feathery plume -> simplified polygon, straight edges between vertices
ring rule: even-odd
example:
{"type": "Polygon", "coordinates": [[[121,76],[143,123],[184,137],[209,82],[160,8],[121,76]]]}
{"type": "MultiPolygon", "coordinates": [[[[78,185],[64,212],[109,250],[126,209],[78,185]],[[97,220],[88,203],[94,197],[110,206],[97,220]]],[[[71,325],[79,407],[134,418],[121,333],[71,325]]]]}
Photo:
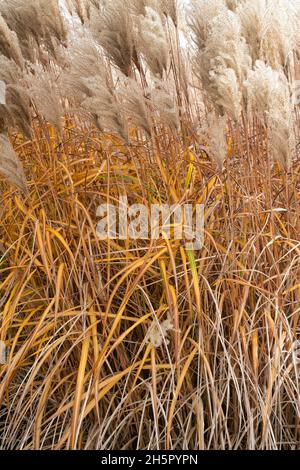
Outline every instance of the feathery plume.
{"type": "Polygon", "coordinates": [[[207,40],[206,47],[206,53],[211,59],[212,64],[221,62],[225,66],[234,70],[239,83],[242,83],[246,75],[251,64],[248,48],[241,32],[241,24],[238,16],[233,12],[228,10],[224,13],[222,13],[213,19],[211,26],[211,31],[207,40]],[[213,58],[215,54],[216,59],[213,58]]]}
{"type": "Polygon", "coordinates": [[[239,1],[240,0],[226,0],[226,4],[228,8],[229,9],[233,11],[235,11],[238,5],[239,1]]]}
{"type": "Polygon", "coordinates": [[[161,121],[175,131],[179,129],[180,124],[178,108],[177,109],[176,100],[174,94],[172,95],[167,83],[160,80],[155,80],[155,87],[151,90],[151,94],[152,102],[159,116],[161,121]]]}
{"type": "Polygon", "coordinates": [[[122,0],[115,0],[112,3],[106,4],[96,11],[91,20],[91,29],[95,39],[103,48],[107,56],[117,68],[119,68],[124,75],[130,76],[132,63],[135,58],[134,29],[133,18],[130,9],[130,4],[126,5],[122,0]]]}
{"type": "Polygon", "coordinates": [[[163,345],[163,344],[168,345],[169,343],[168,335],[170,331],[174,329],[173,321],[169,318],[168,318],[161,323],[158,322],[158,320],[154,321],[153,322],[149,328],[149,329],[146,336],[147,343],[151,344],[153,347],[157,348],[163,345]]]}
{"type": "Polygon", "coordinates": [[[226,116],[221,116],[221,117],[214,113],[209,113],[207,120],[207,127],[206,131],[208,139],[209,150],[209,154],[212,159],[218,166],[219,170],[223,169],[224,162],[226,158],[227,152],[226,124],[226,116]]]}
{"type": "Polygon", "coordinates": [[[0,105],[5,105],[6,103],[6,85],[4,81],[0,80],[0,105]]]}
{"type": "Polygon", "coordinates": [[[198,51],[198,62],[196,65],[199,71],[203,86],[210,100],[214,105],[219,114],[228,113],[233,119],[237,120],[239,116],[242,104],[242,87],[248,71],[251,65],[251,61],[245,41],[241,34],[241,26],[238,16],[230,10],[226,10],[214,17],[210,24],[210,30],[207,36],[204,47],[198,51]]]}
{"type": "Polygon", "coordinates": [[[156,11],[149,7],[146,7],[146,12],[145,16],[140,16],[139,29],[139,36],[137,40],[139,49],[151,71],[153,74],[162,77],[165,70],[167,70],[169,58],[169,51],[167,39],[163,24],[160,15],[156,11]]]}
{"type": "Polygon", "coordinates": [[[23,82],[23,73],[13,60],[9,60],[4,56],[0,56],[0,80],[5,83],[5,104],[0,105],[0,117],[2,120],[2,127],[7,128],[13,124],[23,132],[27,137],[31,137],[30,125],[31,121],[30,104],[30,100],[28,92],[23,82]]]}
{"type": "Polygon", "coordinates": [[[261,61],[257,61],[254,70],[250,71],[245,86],[247,90],[249,99],[249,105],[252,111],[257,113],[262,124],[268,130],[269,145],[273,153],[275,159],[279,161],[288,170],[295,143],[293,128],[293,107],[290,95],[289,83],[286,77],[282,71],[275,70],[261,61]]]}
{"type": "Polygon", "coordinates": [[[82,24],[84,24],[89,17],[89,6],[90,8],[89,2],[82,0],[67,0],[66,4],[70,14],[76,13],[79,18],[82,24]]]}
{"type": "Polygon", "coordinates": [[[80,38],[79,42],[73,45],[70,53],[69,60],[70,65],[68,70],[64,74],[63,87],[65,88],[67,95],[71,96],[76,105],[78,110],[92,117],[95,124],[101,132],[107,130],[117,134],[127,141],[128,135],[126,121],[120,108],[114,89],[108,77],[105,63],[98,49],[91,39],[87,38],[80,38]]]}
{"type": "Polygon", "coordinates": [[[299,16],[300,8],[299,3],[293,1],[277,0],[245,0],[238,5],[236,12],[239,16],[241,20],[243,34],[249,46],[253,62],[257,60],[263,60],[274,69],[286,66],[289,57],[296,46],[299,27],[299,21],[297,21],[297,11],[299,16]]]}
{"type": "Polygon", "coordinates": [[[146,13],[146,7],[150,7],[157,11],[158,4],[158,0],[131,0],[130,5],[132,12],[137,15],[145,15],[146,13]]]}
{"type": "Polygon", "coordinates": [[[45,120],[52,124],[56,128],[58,132],[62,132],[62,127],[61,120],[64,113],[58,83],[58,78],[53,69],[43,70],[42,65],[36,64],[29,74],[25,77],[27,85],[30,90],[30,95],[32,100],[35,105],[37,112],[43,116],[45,120]]]}
{"type": "Polygon", "coordinates": [[[71,73],[79,77],[86,78],[92,76],[105,76],[106,70],[105,64],[103,58],[103,56],[91,38],[81,37],[77,37],[76,42],[70,45],[69,63],[71,64],[71,73]]]}
{"type": "Polygon", "coordinates": [[[219,113],[223,114],[226,113],[237,122],[240,115],[241,110],[242,94],[240,90],[239,85],[235,71],[231,68],[226,68],[221,65],[210,71],[210,97],[219,113]]]}
{"type": "Polygon", "coordinates": [[[188,17],[188,21],[193,34],[193,40],[195,44],[197,49],[197,53],[201,53],[201,51],[205,48],[206,42],[211,30],[211,26],[213,19],[222,13],[226,13],[226,8],[224,0],[193,0],[191,5],[190,12],[188,17]]]}
{"type": "Polygon", "coordinates": [[[23,67],[23,59],[21,51],[16,33],[10,30],[0,12],[0,53],[6,57],[15,61],[18,66],[23,67]]]}
{"type": "Polygon", "coordinates": [[[27,91],[22,85],[14,84],[8,84],[6,90],[6,105],[9,112],[9,116],[11,120],[15,127],[21,130],[21,131],[26,137],[31,138],[31,120],[30,103],[30,99],[27,91]]]}
{"type": "Polygon", "coordinates": [[[120,104],[117,99],[115,92],[112,86],[111,86],[100,77],[92,77],[83,79],[83,83],[86,88],[87,94],[88,95],[82,103],[82,108],[92,116],[96,125],[101,132],[106,131],[115,133],[121,137],[126,141],[128,140],[128,132],[125,118],[120,108],[120,104]]]}
{"type": "Polygon", "coordinates": [[[179,25],[178,24],[178,17],[177,4],[177,0],[161,0],[159,3],[160,9],[163,14],[171,18],[175,26],[179,25]]]}
{"type": "Polygon", "coordinates": [[[67,37],[67,33],[58,4],[57,0],[8,0],[0,3],[0,12],[5,20],[9,28],[16,33],[19,41],[23,56],[32,61],[36,61],[36,56],[39,52],[39,46],[43,44],[55,58],[56,43],[65,44],[67,37]]]}
{"type": "Polygon", "coordinates": [[[93,9],[99,9],[101,0],[65,0],[65,3],[67,8],[70,15],[77,15],[83,25],[87,24],[91,17],[91,13],[93,12],[93,9]]]}
{"type": "Polygon", "coordinates": [[[122,97],[125,110],[135,125],[141,127],[150,137],[151,133],[151,126],[152,128],[151,120],[149,116],[149,110],[146,103],[146,98],[144,94],[143,90],[139,84],[135,80],[131,79],[127,79],[125,86],[121,89],[120,96],[122,97]]]}
{"type": "Polygon", "coordinates": [[[82,79],[92,77],[102,77],[105,81],[106,73],[106,69],[104,61],[98,49],[92,39],[89,38],[79,37],[76,42],[70,45],[69,52],[67,56],[68,67],[66,69],[63,74],[63,80],[60,82],[66,96],[70,97],[70,100],[80,106],[85,99],[90,96],[90,89],[82,79]]]}
{"type": "Polygon", "coordinates": [[[9,182],[17,186],[19,189],[24,190],[25,188],[25,177],[22,165],[21,164],[6,135],[0,132],[0,172],[7,178],[9,182]]]}

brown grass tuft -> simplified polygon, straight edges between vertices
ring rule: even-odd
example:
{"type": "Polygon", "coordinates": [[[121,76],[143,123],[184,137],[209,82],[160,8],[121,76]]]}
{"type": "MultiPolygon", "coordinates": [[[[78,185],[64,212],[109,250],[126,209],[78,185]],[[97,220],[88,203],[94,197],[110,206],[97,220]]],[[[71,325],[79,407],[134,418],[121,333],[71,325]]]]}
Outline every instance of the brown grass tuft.
{"type": "Polygon", "coordinates": [[[158,449],[182,450],[237,449],[299,449],[299,371],[300,221],[299,106],[290,97],[299,69],[298,30],[285,28],[292,9],[299,19],[299,3],[269,0],[267,15],[264,1],[194,0],[187,26],[176,1],[70,1],[69,14],[62,15],[57,1],[42,1],[0,0],[0,301],[0,387],[0,449],[103,449],[107,450],[158,449]],[[204,246],[195,250],[161,232],[158,239],[100,239],[96,234],[98,205],[116,204],[126,196],[129,205],[142,204],[150,209],[152,204],[205,204],[204,246]],[[139,39],[141,24],[148,28],[139,39]],[[19,57],[18,40],[23,58],[19,57]]]}

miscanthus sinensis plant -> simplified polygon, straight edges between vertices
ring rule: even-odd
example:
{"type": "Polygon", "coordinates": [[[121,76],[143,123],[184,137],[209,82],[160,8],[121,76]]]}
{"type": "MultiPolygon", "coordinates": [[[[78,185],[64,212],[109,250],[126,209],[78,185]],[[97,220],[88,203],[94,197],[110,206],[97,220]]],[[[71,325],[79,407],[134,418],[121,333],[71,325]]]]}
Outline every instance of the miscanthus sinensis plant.
{"type": "Polygon", "coordinates": [[[299,155],[300,5],[298,0],[81,0],[0,0],[0,215],[0,341],[5,347],[5,363],[0,365],[0,447],[6,449],[290,449],[299,447],[299,242],[299,155]],[[205,242],[202,250],[189,250],[177,240],[167,240],[163,230],[158,240],[99,240],[95,230],[97,207],[103,200],[111,204],[126,196],[129,204],[205,204],[205,242]]]}

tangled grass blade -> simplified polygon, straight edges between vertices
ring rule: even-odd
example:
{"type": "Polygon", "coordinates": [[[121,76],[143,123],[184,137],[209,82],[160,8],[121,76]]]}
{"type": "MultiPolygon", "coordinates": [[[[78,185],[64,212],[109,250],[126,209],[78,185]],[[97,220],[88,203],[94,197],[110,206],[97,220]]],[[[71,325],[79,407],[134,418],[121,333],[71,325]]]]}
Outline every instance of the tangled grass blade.
{"type": "Polygon", "coordinates": [[[29,450],[216,450],[289,450],[299,448],[300,344],[299,310],[300,288],[300,112],[300,0],[0,0],[0,449],[29,450]]]}

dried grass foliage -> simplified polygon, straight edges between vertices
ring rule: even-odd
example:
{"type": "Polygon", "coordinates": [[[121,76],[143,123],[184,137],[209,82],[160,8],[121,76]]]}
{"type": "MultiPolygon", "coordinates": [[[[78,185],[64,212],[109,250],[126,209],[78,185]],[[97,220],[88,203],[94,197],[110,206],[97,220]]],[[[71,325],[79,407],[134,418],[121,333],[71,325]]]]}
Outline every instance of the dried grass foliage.
{"type": "Polygon", "coordinates": [[[299,107],[291,100],[292,86],[299,70],[299,2],[279,0],[194,0],[184,14],[180,2],[148,0],[69,0],[63,15],[56,0],[0,0],[0,170],[1,176],[0,269],[0,339],[8,346],[8,362],[0,366],[0,448],[10,449],[299,449],[299,183],[299,107]],[[99,240],[95,232],[97,206],[104,201],[114,204],[126,194],[129,204],[205,204],[205,243],[201,250],[191,251],[175,240],[99,240]]]}

